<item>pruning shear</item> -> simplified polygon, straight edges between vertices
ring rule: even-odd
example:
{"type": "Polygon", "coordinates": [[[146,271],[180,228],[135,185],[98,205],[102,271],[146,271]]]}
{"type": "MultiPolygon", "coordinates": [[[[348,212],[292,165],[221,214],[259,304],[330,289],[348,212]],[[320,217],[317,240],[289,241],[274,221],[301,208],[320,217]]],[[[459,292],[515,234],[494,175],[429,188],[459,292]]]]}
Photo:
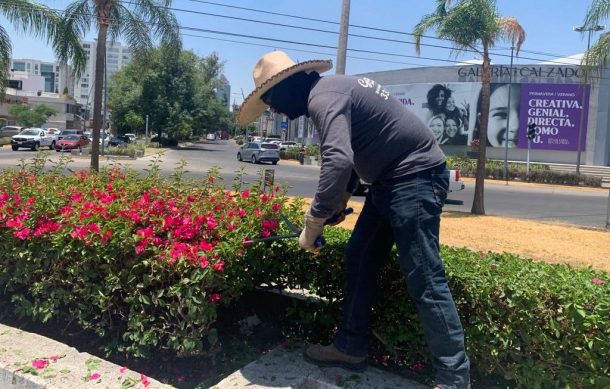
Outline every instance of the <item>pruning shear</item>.
{"type": "MultiPolygon", "coordinates": [[[[292,223],[285,215],[281,214],[281,218],[287,226],[293,232],[289,234],[277,235],[260,238],[247,239],[243,243],[251,243],[267,241],[271,241],[283,239],[295,238],[300,236],[302,230],[292,223]]],[[[334,215],[330,218],[326,220],[325,225],[335,223],[342,214],[346,216],[354,212],[352,207],[345,209],[339,213],[334,215]]],[[[323,247],[327,243],[321,234],[315,241],[315,248],[323,247]]]]}

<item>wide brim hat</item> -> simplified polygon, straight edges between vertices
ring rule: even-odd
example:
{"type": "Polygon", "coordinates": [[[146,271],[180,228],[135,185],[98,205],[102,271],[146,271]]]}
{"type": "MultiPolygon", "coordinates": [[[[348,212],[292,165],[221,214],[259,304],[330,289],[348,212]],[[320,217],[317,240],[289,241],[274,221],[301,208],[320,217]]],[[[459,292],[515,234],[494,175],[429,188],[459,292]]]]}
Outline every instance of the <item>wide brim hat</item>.
{"type": "Polygon", "coordinates": [[[314,71],[321,73],[326,71],[332,68],[332,60],[313,60],[296,63],[285,53],[281,51],[274,51],[263,55],[256,64],[253,70],[253,77],[255,85],[255,89],[246,97],[236,117],[238,124],[243,125],[250,123],[256,119],[267,109],[267,105],[261,100],[261,96],[271,88],[287,78],[295,74],[303,71],[308,73],[314,71]]]}

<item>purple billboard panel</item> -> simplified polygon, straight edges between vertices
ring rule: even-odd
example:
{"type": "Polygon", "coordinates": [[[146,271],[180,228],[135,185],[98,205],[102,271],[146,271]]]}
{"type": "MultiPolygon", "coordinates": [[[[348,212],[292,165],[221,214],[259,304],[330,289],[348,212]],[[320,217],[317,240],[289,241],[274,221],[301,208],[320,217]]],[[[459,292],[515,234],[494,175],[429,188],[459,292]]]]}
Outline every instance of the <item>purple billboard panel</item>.
{"type": "Polygon", "coordinates": [[[527,124],[536,123],[536,136],[532,141],[532,149],[577,151],[578,137],[581,119],[583,122],[581,150],[585,149],[585,145],[589,100],[589,86],[583,86],[576,84],[521,84],[519,148],[527,148],[527,124]]]}

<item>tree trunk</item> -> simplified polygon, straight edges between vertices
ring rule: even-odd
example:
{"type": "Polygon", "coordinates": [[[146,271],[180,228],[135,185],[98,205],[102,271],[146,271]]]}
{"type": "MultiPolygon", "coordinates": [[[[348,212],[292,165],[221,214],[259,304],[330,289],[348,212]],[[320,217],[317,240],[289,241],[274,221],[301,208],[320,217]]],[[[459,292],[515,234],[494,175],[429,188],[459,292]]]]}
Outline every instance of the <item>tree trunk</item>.
{"type": "Polygon", "coordinates": [[[100,132],[102,125],[102,111],[101,113],[103,95],[106,47],[107,32],[108,26],[105,21],[105,17],[100,14],[100,19],[96,51],[96,60],[94,90],[93,119],[91,161],[90,167],[92,171],[99,172],[100,132]]]}
{"type": "Polygon", "coordinates": [[[488,44],[483,41],[482,87],[482,101],[479,134],[479,153],[477,162],[475,190],[471,213],[481,215],[485,215],[484,200],[484,184],[486,169],[485,163],[486,161],[487,131],[489,116],[490,93],[491,73],[491,66],[489,57],[488,44]]]}

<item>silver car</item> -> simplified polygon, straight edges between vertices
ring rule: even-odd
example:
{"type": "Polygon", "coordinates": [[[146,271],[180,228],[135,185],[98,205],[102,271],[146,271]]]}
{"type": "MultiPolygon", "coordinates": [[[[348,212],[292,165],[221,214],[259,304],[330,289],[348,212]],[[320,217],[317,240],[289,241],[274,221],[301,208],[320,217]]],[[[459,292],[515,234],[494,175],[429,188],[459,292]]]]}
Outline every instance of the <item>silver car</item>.
{"type": "Polygon", "coordinates": [[[250,161],[255,164],[261,162],[270,162],[274,165],[276,165],[280,158],[279,145],[270,143],[249,142],[243,145],[237,153],[237,159],[240,161],[250,161]]]}

